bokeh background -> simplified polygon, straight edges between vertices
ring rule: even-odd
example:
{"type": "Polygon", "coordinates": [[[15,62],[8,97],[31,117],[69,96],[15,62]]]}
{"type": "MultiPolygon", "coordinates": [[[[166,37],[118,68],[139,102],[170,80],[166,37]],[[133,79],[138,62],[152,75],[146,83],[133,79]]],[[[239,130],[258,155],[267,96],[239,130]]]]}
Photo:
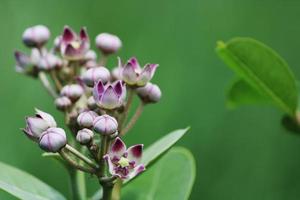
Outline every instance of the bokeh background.
{"type": "MultiPolygon", "coordinates": [[[[57,119],[62,121],[62,115],[54,108],[52,100],[43,89],[39,82],[14,72],[13,50],[18,49],[25,49],[21,42],[21,34],[26,27],[37,24],[47,25],[51,30],[53,35],[59,34],[66,23],[78,30],[82,26],[87,26],[91,39],[101,32],[109,32],[119,35],[125,46],[119,54],[122,58],[126,59],[133,55],[137,56],[143,63],[152,62],[161,64],[153,81],[159,84],[163,92],[162,101],[158,104],[147,107],[138,124],[126,139],[129,144],[144,141],[146,146],[173,129],[191,126],[192,128],[179,144],[188,148],[193,152],[197,163],[197,177],[190,200],[219,200],[295,200],[300,198],[300,137],[286,132],[280,125],[281,113],[269,106],[251,106],[233,110],[226,109],[224,96],[228,83],[234,75],[217,57],[214,50],[216,41],[221,39],[225,41],[236,36],[250,36],[267,43],[285,57],[297,77],[300,77],[299,59],[300,33],[300,1],[292,0],[156,0],[149,1],[133,0],[123,1],[67,0],[0,0],[0,7],[0,112],[0,160],[28,171],[68,196],[68,178],[64,169],[55,162],[41,157],[41,151],[22,134],[19,129],[24,126],[24,115],[32,115],[34,106],[54,114],[57,119]]],[[[0,191],[0,199],[14,199],[14,198],[0,191]]],[[[88,188],[90,194],[96,189],[96,183],[92,182],[88,188]]],[[[116,60],[112,58],[109,62],[110,67],[116,65],[116,60]]]]}

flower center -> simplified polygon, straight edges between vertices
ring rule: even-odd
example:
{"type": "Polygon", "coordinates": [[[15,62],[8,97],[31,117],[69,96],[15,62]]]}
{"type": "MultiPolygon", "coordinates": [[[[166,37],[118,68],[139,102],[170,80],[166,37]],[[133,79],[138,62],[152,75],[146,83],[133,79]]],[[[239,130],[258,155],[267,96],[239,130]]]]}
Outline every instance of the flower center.
{"type": "Polygon", "coordinates": [[[122,168],[130,166],[129,165],[129,160],[127,158],[121,157],[119,161],[118,162],[118,163],[122,168]]]}
{"type": "Polygon", "coordinates": [[[78,49],[80,47],[80,43],[77,41],[72,41],[71,44],[75,49],[78,49]]]}

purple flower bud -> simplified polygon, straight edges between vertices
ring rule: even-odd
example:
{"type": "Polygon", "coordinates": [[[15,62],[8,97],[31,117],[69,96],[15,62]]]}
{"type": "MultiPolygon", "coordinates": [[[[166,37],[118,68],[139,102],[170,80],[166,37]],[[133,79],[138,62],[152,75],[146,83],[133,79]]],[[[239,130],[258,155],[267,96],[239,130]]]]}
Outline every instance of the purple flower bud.
{"type": "Polygon", "coordinates": [[[22,37],[24,44],[29,47],[35,47],[39,48],[43,46],[48,40],[50,36],[50,33],[47,27],[43,25],[35,25],[37,26],[30,27],[25,30],[22,37]]]}
{"type": "Polygon", "coordinates": [[[96,67],[88,69],[82,76],[82,79],[85,84],[90,87],[93,87],[95,83],[99,81],[100,80],[104,83],[108,82],[110,79],[110,73],[108,69],[104,67],[100,66],[101,67],[96,67]]]}
{"type": "Polygon", "coordinates": [[[32,68],[30,67],[32,67],[32,63],[31,62],[30,57],[23,53],[19,51],[15,51],[14,56],[15,56],[16,64],[16,71],[20,73],[25,73],[29,72],[32,68]]]}
{"type": "Polygon", "coordinates": [[[94,135],[93,131],[92,131],[89,129],[84,128],[84,129],[78,131],[76,138],[76,139],[80,144],[84,145],[89,144],[92,140],[94,135]]]}
{"type": "Polygon", "coordinates": [[[105,135],[109,135],[113,134],[117,131],[118,127],[118,123],[116,119],[108,115],[103,115],[98,117],[94,120],[94,124],[93,126],[95,131],[98,133],[105,135]]]}
{"type": "Polygon", "coordinates": [[[87,101],[88,108],[91,109],[95,109],[97,106],[93,96],[90,96],[87,101]]]}
{"type": "Polygon", "coordinates": [[[94,62],[97,58],[97,55],[95,51],[92,50],[88,50],[84,56],[85,60],[94,60],[94,62]]]}
{"type": "Polygon", "coordinates": [[[113,80],[122,80],[122,68],[116,67],[112,69],[111,75],[113,80]]]}
{"type": "Polygon", "coordinates": [[[66,145],[67,141],[66,135],[64,130],[60,128],[49,128],[44,132],[40,138],[39,143],[39,145],[44,151],[56,153],[66,145]]]}
{"type": "Polygon", "coordinates": [[[146,64],[142,69],[140,66],[136,58],[132,57],[123,68],[122,75],[123,80],[129,85],[136,86],[143,86],[147,84],[152,78],[158,66],[158,64],[146,64]]]}
{"type": "Polygon", "coordinates": [[[84,92],[83,88],[80,85],[76,84],[70,84],[72,85],[67,85],[63,87],[60,94],[63,96],[65,96],[69,98],[72,102],[74,102],[80,98],[83,94],[84,92]]]}
{"type": "Polygon", "coordinates": [[[93,126],[93,123],[95,119],[98,115],[93,111],[85,111],[81,113],[80,113],[78,117],[77,116],[77,121],[78,125],[81,125],[79,126],[84,127],[89,128],[93,126]]]}
{"type": "Polygon", "coordinates": [[[72,103],[70,99],[68,97],[62,96],[63,97],[59,97],[55,99],[55,104],[57,109],[64,111],[72,105],[72,103]]]}
{"type": "Polygon", "coordinates": [[[121,48],[122,44],[121,40],[115,35],[114,35],[107,33],[100,33],[96,38],[96,45],[103,53],[104,54],[111,54],[116,52],[121,48]]]}
{"type": "Polygon", "coordinates": [[[136,89],[138,95],[142,100],[145,103],[155,103],[159,101],[161,97],[161,91],[159,87],[155,84],[153,84],[149,82],[149,83],[146,84],[146,86],[142,87],[136,89]]]}
{"type": "Polygon", "coordinates": [[[35,108],[36,112],[35,116],[31,117],[26,117],[26,127],[23,131],[28,137],[34,140],[39,139],[43,132],[49,128],[51,127],[55,127],[57,126],[55,121],[53,117],[49,114],[35,108]]]}
{"type": "Polygon", "coordinates": [[[94,87],[93,91],[93,95],[96,102],[98,106],[104,109],[114,109],[118,108],[122,106],[125,100],[126,96],[126,88],[125,84],[121,81],[117,81],[111,84],[109,83],[108,82],[105,86],[100,80],[94,87]]]}
{"type": "Polygon", "coordinates": [[[60,47],[61,53],[66,59],[71,60],[83,60],[90,47],[89,38],[85,28],[81,28],[79,35],[76,34],[72,29],[67,26],[64,29],[61,40],[60,47]]]}

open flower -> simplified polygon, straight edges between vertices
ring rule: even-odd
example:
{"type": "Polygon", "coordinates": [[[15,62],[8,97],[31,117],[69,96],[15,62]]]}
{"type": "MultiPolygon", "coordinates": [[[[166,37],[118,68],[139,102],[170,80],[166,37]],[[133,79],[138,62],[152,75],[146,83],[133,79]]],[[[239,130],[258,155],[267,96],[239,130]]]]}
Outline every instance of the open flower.
{"type": "Polygon", "coordinates": [[[132,57],[134,58],[129,59],[127,63],[123,68],[122,73],[122,77],[125,82],[129,85],[136,86],[143,86],[147,84],[152,78],[158,66],[158,64],[146,64],[142,69],[140,66],[136,58],[132,57]]]}
{"type": "Polygon", "coordinates": [[[70,27],[66,26],[64,29],[61,39],[60,44],[60,49],[61,53],[66,59],[73,60],[79,60],[84,59],[84,58],[90,47],[90,44],[88,35],[85,28],[81,28],[79,35],[79,37],[70,27]]]}
{"type": "Polygon", "coordinates": [[[108,83],[104,85],[101,80],[96,84],[95,85],[93,91],[93,95],[96,102],[99,107],[106,109],[114,109],[118,108],[122,106],[125,100],[126,96],[126,89],[125,85],[122,81],[118,81],[113,83],[108,83]]]}
{"type": "Polygon", "coordinates": [[[141,144],[136,145],[132,146],[127,149],[126,150],[126,146],[122,140],[118,137],[117,137],[110,147],[108,154],[105,155],[104,158],[107,162],[109,167],[109,171],[111,175],[116,176],[122,179],[130,179],[137,175],[145,170],[145,165],[141,164],[140,163],[142,157],[143,145],[141,144]]]}
{"type": "Polygon", "coordinates": [[[36,113],[35,116],[30,117],[26,117],[26,127],[23,131],[28,137],[34,140],[35,140],[39,139],[43,132],[47,130],[48,128],[55,127],[57,126],[56,122],[53,117],[49,114],[40,110],[36,109],[36,113]]]}

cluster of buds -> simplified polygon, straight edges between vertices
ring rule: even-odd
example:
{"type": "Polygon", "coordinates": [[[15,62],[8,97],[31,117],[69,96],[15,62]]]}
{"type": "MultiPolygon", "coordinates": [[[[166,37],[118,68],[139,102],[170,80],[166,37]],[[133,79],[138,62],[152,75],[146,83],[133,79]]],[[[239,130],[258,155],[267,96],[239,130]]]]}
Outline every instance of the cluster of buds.
{"type": "Polygon", "coordinates": [[[95,42],[100,54],[98,59],[97,52],[90,49],[90,39],[86,29],[82,27],[78,34],[66,25],[61,34],[55,38],[52,46],[49,50],[44,46],[50,38],[50,31],[42,24],[26,29],[23,34],[23,42],[31,51],[30,55],[19,51],[15,51],[16,67],[17,71],[35,78],[39,78],[45,88],[53,97],[56,108],[65,115],[65,124],[70,130],[69,144],[64,130],[57,127],[57,123],[51,115],[36,109],[36,116],[26,118],[26,126],[23,130],[26,135],[40,146],[44,151],[58,153],[70,164],[80,170],[95,174],[100,180],[130,179],[145,170],[145,166],[141,162],[143,144],[134,145],[127,149],[121,138],[130,130],[140,116],[143,106],[158,102],[161,97],[161,91],[157,84],[150,83],[159,64],[148,63],[142,68],[137,59],[133,57],[123,64],[119,57],[117,66],[111,70],[106,66],[106,62],[110,55],[115,54],[122,47],[122,43],[118,36],[107,33],[101,33],[96,37],[95,42]],[[135,94],[141,102],[130,120],[128,114],[135,94]],[[90,155],[86,155],[70,145],[75,142],[88,148],[90,155]],[[70,161],[72,152],[79,159],[83,159],[89,166],[81,166],[70,161]],[[107,172],[102,169],[106,169],[107,164],[107,172]],[[91,161],[88,157],[93,158],[91,161]]]}

